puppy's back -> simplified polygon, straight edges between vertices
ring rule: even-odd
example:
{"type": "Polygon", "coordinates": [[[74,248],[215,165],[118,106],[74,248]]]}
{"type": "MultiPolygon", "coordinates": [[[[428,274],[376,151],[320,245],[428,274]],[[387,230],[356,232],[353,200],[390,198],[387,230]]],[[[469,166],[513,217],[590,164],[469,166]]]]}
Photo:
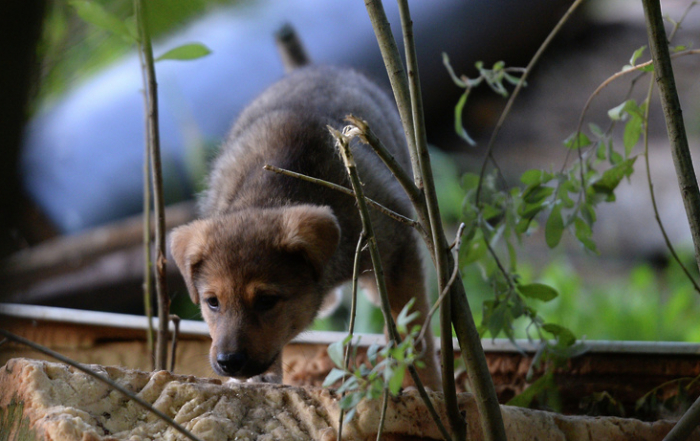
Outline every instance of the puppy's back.
{"type": "MultiPolygon", "coordinates": [[[[253,206],[264,207],[286,205],[297,203],[313,203],[337,206],[337,196],[317,186],[311,190],[308,186],[262,169],[263,165],[269,164],[344,185],[349,186],[344,168],[338,158],[326,125],[340,129],[346,124],[343,120],[349,113],[368,121],[372,129],[408,171],[409,164],[400,122],[393,102],[381,88],[356,71],[324,66],[309,66],[294,71],[267,89],[243,111],[234,125],[210,173],[209,188],[200,202],[203,215],[208,216],[253,206]]],[[[405,212],[408,206],[395,197],[397,186],[390,174],[366,145],[354,149],[357,162],[368,190],[368,196],[385,200],[388,205],[405,212]]]]}

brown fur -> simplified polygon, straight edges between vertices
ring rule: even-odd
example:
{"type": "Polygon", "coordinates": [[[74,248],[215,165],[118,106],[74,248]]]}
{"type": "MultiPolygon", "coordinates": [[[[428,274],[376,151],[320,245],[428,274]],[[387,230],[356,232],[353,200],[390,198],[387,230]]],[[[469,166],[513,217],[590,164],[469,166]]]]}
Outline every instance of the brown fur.
{"type": "MultiPolygon", "coordinates": [[[[199,303],[212,336],[211,363],[216,372],[223,375],[267,381],[281,381],[280,354],[283,346],[312,322],[326,295],[351,278],[355,247],[361,231],[361,224],[353,198],[323,187],[263,170],[263,165],[269,164],[350,187],[345,170],[325,125],[342,128],[344,116],[351,113],[366,120],[401,164],[408,169],[408,158],[397,113],[391,101],[378,87],[357,72],[327,67],[307,67],[295,71],[268,89],[242,113],[213,165],[208,190],[200,201],[202,219],[172,231],[171,250],[194,302],[199,303]]],[[[428,309],[422,265],[415,233],[407,226],[374,211],[372,219],[384,265],[392,312],[395,317],[410,298],[417,298],[415,308],[425,317],[428,309]]],[[[367,146],[354,142],[352,147],[367,196],[398,212],[408,215],[413,211],[402,190],[382,163],[367,146]]],[[[430,388],[440,389],[439,369],[435,359],[432,335],[428,332],[426,364],[421,376],[430,388]]],[[[372,272],[363,274],[361,281],[374,302],[379,303],[372,272]]],[[[368,254],[364,253],[361,260],[363,272],[372,270],[368,254]]]]}

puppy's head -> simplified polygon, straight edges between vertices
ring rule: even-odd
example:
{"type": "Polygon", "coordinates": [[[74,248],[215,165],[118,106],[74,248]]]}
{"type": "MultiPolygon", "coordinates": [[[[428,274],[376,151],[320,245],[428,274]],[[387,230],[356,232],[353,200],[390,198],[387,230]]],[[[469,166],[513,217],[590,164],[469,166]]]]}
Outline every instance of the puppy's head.
{"type": "Polygon", "coordinates": [[[171,236],[171,252],[184,278],[192,301],[199,304],[212,338],[210,362],[219,375],[246,378],[264,373],[281,354],[283,346],[312,322],[328,287],[323,286],[322,279],[326,264],[338,246],[340,231],[337,221],[330,208],[310,205],[299,205],[290,207],[267,209],[250,209],[196,221],[174,230],[171,236]]]}

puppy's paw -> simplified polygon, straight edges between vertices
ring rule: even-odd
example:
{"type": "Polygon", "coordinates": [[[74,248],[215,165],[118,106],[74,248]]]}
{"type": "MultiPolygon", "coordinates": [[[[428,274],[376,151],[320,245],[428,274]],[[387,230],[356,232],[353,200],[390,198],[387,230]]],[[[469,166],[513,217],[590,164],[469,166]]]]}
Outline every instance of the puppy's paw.
{"type": "Polygon", "coordinates": [[[247,379],[246,382],[249,383],[264,383],[281,384],[282,380],[281,376],[275,373],[267,373],[259,375],[247,379]]]}

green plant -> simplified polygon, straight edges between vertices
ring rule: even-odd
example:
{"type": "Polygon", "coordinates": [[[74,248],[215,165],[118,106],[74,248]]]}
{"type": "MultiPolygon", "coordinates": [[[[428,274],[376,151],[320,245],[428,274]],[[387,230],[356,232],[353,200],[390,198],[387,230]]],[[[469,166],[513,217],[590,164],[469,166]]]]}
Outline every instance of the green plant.
{"type": "Polygon", "coordinates": [[[350,421],[355,413],[357,404],[364,399],[379,399],[387,390],[393,396],[398,395],[409,366],[424,367],[419,357],[423,354],[416,353],[416,345],[421,327],[417,325],[407,329],[411,322],[417,318],[418,312],[409,313],[414,301],[410,301],[402,310],[396,321],[397,330],[405,337],[397,344],[390,340],[384,347],[374,343],[367,349],[367,363],[356,366],[353,361],[357,356],[357,345],[359,338],[353,342],[351,334],[342,340],[328,346],[328,353],[335,366],[325,379],[323,386],[328,387],[340,382],[342,383],[335,392],[344,395],[339,404],[342,410],[346,411],[345,422],[350,421]],[[348,348],[351,352],[349,365],[345,361],[345,352],[348,348]]]}

